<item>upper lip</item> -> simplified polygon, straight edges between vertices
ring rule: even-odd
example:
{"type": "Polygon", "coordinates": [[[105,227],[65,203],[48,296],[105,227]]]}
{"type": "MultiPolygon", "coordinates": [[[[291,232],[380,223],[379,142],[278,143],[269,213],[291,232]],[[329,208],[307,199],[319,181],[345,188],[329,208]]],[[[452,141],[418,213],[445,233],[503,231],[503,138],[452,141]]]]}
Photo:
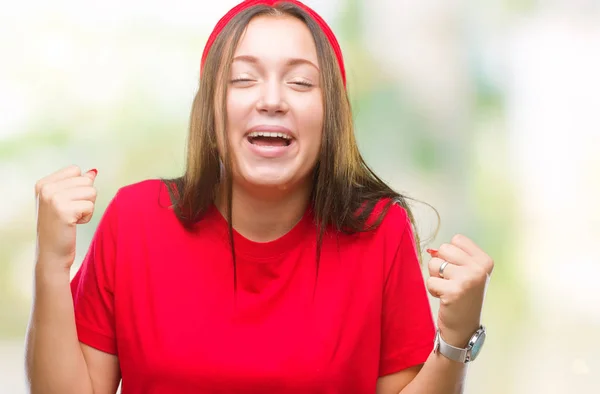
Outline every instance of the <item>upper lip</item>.
{"type": "Polygon", "coordinates": [[[281,126],[273,125],[257,125],[247,130],[246,135],[247,135],[253,132],[263,131],[266,132],[272,132],[285,134],[292,138],[296,138],[295,134],[289,129],[285,127],[281,126]]]}

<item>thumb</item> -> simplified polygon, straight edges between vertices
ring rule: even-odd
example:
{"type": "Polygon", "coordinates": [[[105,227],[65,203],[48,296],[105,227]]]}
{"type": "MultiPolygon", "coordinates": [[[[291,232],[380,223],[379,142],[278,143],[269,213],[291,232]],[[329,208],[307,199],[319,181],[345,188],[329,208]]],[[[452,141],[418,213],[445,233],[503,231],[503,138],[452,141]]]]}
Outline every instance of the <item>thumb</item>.
{"type": "Polygon", "coordinates": [[[447,294],[451,285],[450,281],[445,279],[440,278],[431,276],[427,280],[427,288],[429,292],[433,297],[441,299],[445,294],[447,294]]]}
{"type": "Polygon", "coordinates": [[[96,169],[90,169],[83,175],[89,177],[90,179],[95,180],[96,176],[97,176],[98,170],[96,169]]]}

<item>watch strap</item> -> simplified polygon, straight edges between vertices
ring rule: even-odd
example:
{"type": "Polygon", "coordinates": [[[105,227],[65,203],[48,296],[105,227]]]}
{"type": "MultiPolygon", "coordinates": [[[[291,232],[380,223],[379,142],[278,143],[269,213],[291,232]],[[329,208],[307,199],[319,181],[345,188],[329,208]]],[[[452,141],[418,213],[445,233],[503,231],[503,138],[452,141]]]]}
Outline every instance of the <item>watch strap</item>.
{"type": "Polygon", "coordinates": [[[437,349],[439,353],[450,359],[464,364],[467,360],[468,352],[468,348],[464,349],[455,347],[445,342],[441,336],[438,329],[437,338],[437,349]]]}

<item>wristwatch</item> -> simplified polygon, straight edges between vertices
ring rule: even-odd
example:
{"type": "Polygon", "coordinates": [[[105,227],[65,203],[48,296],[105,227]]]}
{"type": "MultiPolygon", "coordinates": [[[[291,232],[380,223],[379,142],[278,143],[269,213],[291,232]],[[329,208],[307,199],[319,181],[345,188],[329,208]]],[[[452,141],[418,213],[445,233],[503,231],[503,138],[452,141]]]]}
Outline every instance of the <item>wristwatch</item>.
{"type": "Polygon", "coordinates": [[[463,349],[452,346],[444,341],[440,334],[440,330],[438,329],[436,334],[434,346],[434,352],[438,354],[438,352],[451,360],[462,363],[468,363],[474,361],[477,357],[485,341],[486,335],[486,329],[482,324],[477,331],[473,334],[466,347],[463,349]]]}

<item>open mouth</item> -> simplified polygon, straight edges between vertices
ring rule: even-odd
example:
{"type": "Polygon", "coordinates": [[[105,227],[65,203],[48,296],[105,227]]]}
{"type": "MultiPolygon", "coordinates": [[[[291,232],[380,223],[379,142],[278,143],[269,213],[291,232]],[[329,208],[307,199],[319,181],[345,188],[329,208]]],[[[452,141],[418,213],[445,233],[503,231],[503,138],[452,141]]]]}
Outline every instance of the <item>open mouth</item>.
{"type": "Polygon", "coordinates": [[[247,138],[250,143],[254,145],[261,146],[273,146],[282,147],[289,146],[292,142],[292,137],[284,133],[256,131],[248,134],[247,138]]]}

